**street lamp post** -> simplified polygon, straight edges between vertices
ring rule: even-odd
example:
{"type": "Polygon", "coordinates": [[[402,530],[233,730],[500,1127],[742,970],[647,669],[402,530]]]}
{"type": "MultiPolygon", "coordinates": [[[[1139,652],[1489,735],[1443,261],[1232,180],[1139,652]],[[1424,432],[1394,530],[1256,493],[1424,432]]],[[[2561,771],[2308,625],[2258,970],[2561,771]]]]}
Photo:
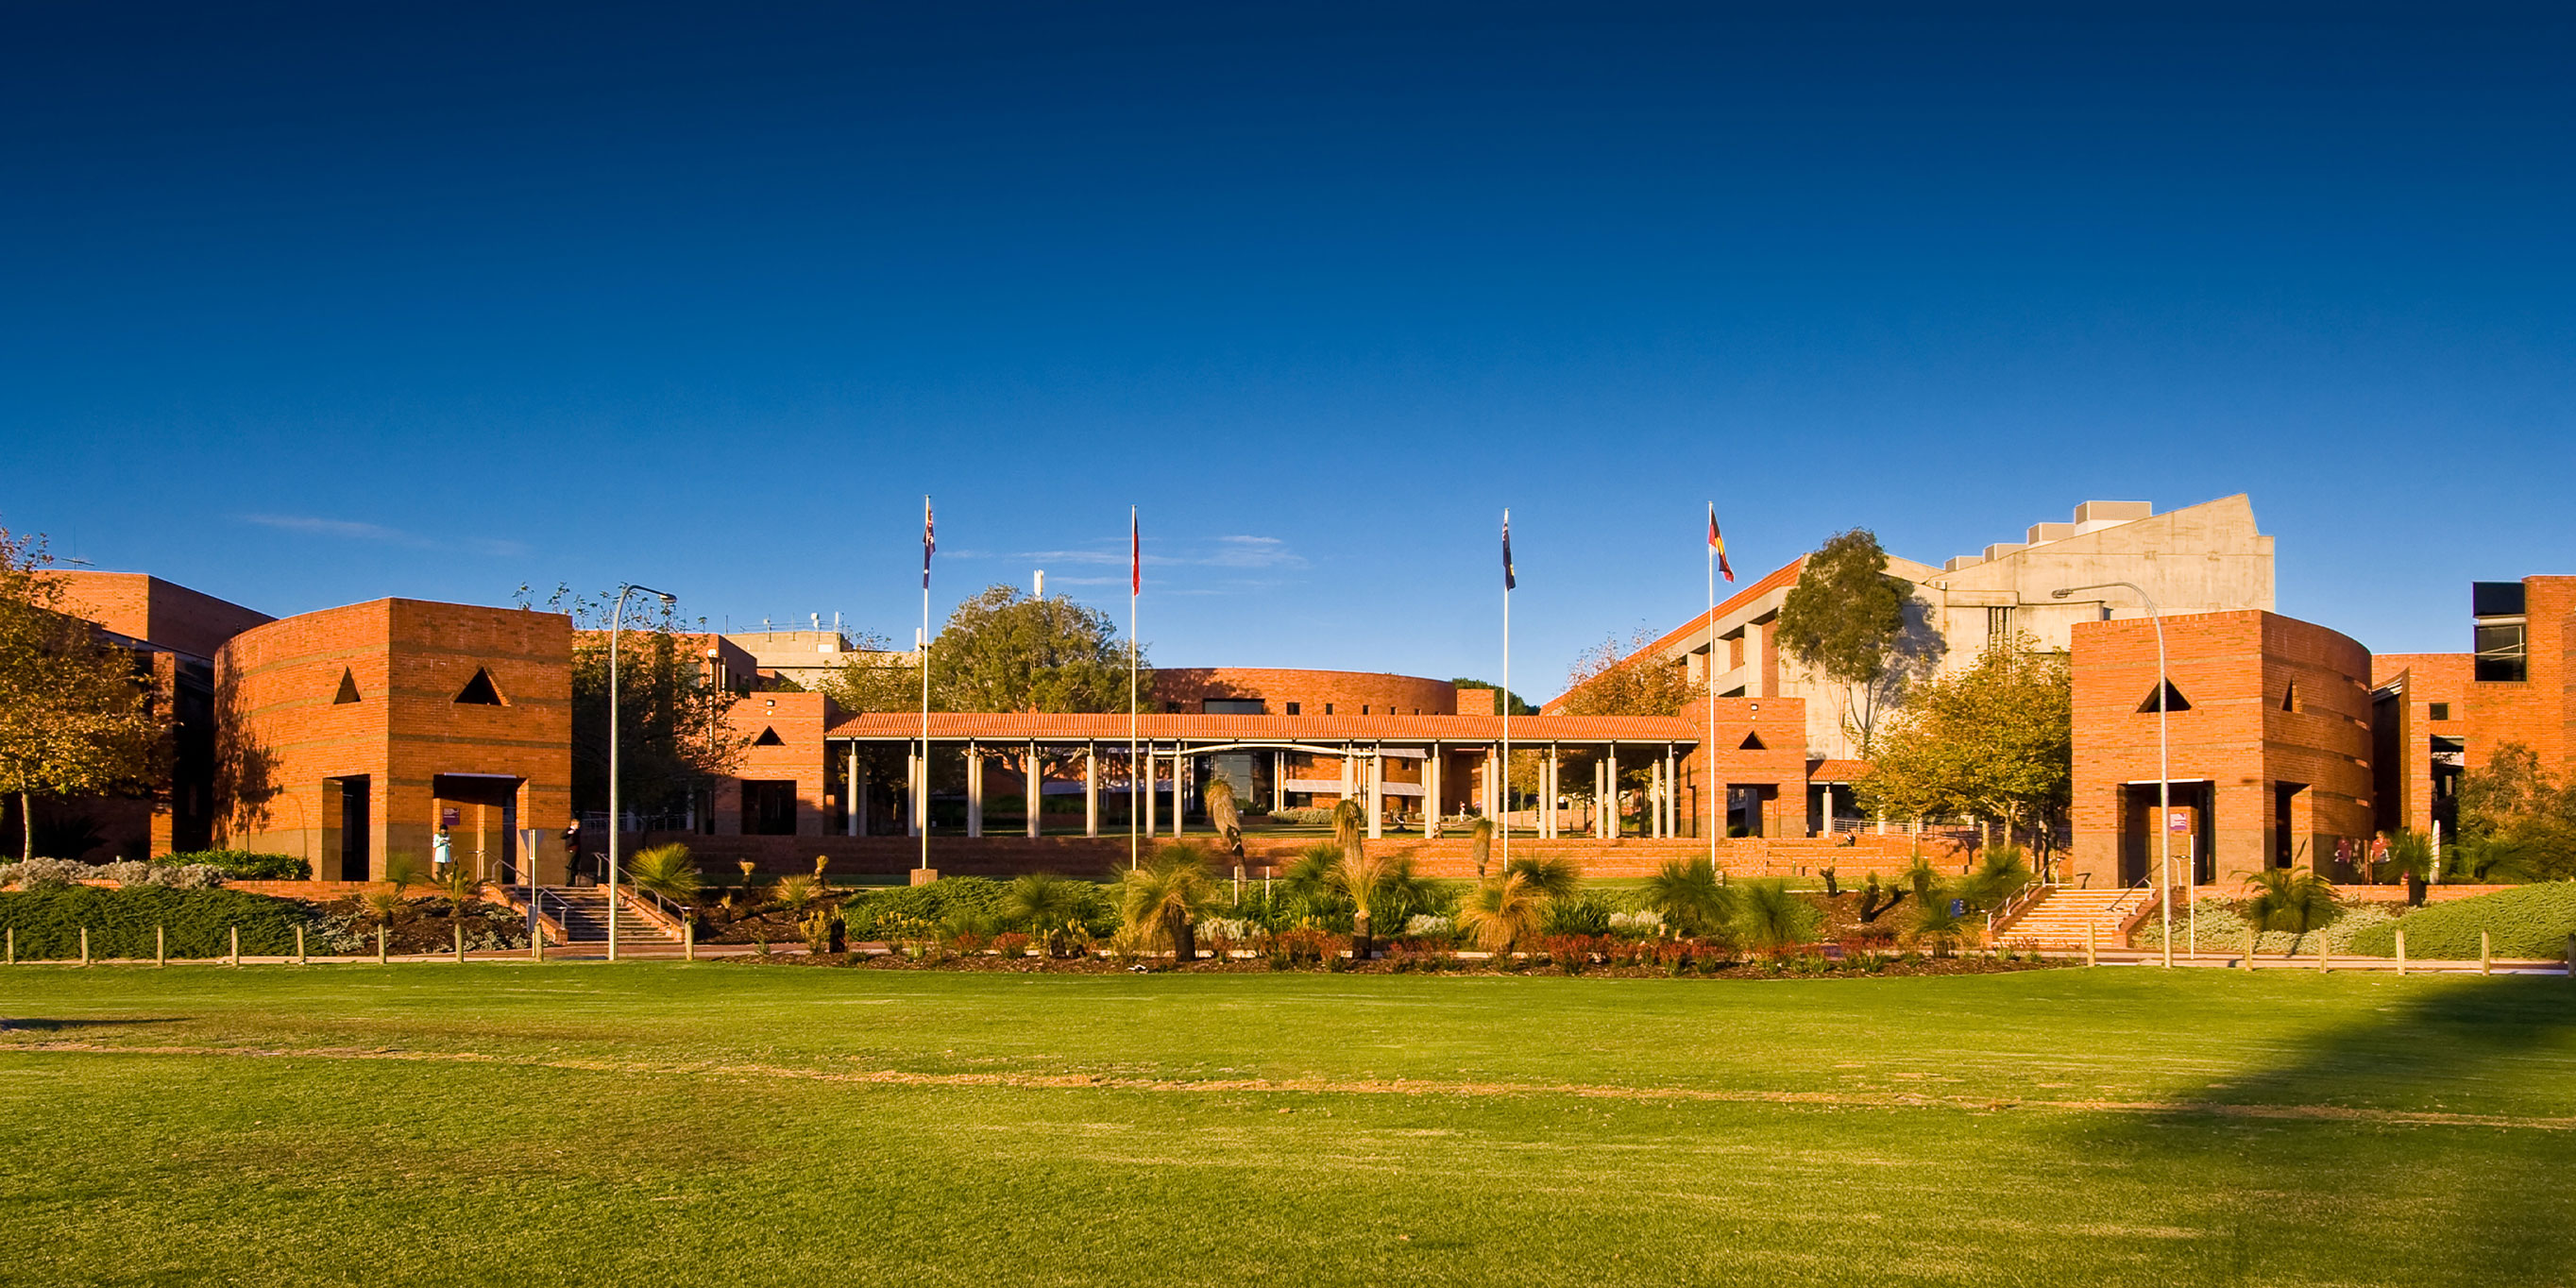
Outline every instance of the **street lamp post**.
{"type": "Polygon", "coordinates": [[[629,594],[640,590],[660,597],[666,610],[677,604],[674,595],[631,583],[622,585],[612,615],[609,694],[607,872],[608,880],[608,960],[618,960],[619,938],[619,845],[621,828],[619,766],[619,643],[623,607],[629,594]]]}
{"type": "Polygon", "coordinates": [[[2126,588],[2144,601],[2154,625],[2157,644],[2157,683],[2155,691],[2159,734],[2159,809],[2156,823],[2161,887],[2159,896],[2162,930],[2162,967],[2171,968],[2173,964],[2172,945],[2170,834],[2170,778],[2167,693],[2169,685],[2165,644],[2159,607],[2144,588],[2124,580],[2052,590],[2050,598],[2063,600],[2078,591],[2126,588]]]}

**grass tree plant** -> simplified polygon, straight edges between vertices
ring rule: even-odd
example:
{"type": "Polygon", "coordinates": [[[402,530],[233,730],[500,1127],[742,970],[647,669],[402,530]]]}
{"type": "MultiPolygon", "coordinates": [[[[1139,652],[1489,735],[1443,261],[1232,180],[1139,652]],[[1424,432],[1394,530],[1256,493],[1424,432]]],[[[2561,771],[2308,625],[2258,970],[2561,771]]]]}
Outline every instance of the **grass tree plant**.
{"type": "Polygon", "coordinates": [[[2261,934],[2266,930],[2288,932],[2294,936],[2290,955],[2295,956],[2306,934],[2331,923],[2341,912],[2334,887],[2312,871],[2292,868],[2267,868],[2243,878],[2248,897],[2240,909],[2248,928],[2248,962],[2252,959],[2261,934]]]}
{"type": "Polygon", "coordinates": [[[1669,860],[1645,883],[1644,906],[1662,915],[1665,925],[1687,937],[1706,937],[1726,932],[1736,911],[1736,889],[1724,883],[1722,875],[1706,857],[1669,860]]]}
{"type": "Polygon", "coordinates": [[[1128,935],[1158,947],[1168,944],[1179,962],[1196,960],[1194,925],[1220,904],[1224,889],[1210,869],[1205,850],[1194,844],[1183,842],[1159,846],[1149,862],[1123,876],[1122,916],[1128,935]]]}
{"type": "Polygon", "coordinates": [[[1744,882],[1737,890],[1732,924],[1736,939],[1745,947],[1777,958],[1796,946],[1812,941],[1822,918],[1818,910],[1790,890],[1785,880],[1769,879],[1744,882]]]}
{"type": "Polygon", "coordinates": [[[1083,883],[1050,874],[1033,873],[1014,878],[1004,893],[999,912],[1006,923],[1021,926],[1038,941],[1041,951],[1051,957],[1072,956],[1070,949],[1086,901],[1083,883]]]}
{"type": "Polygon", "coordinates": [[[1537,934],[1543,923],[1547,898],[1519,871],[1506,871],[1479,883],[1461,902],[1456,922],[1482,950],[1499,956],[1511,952],[1516,944],[1537,934]]]}

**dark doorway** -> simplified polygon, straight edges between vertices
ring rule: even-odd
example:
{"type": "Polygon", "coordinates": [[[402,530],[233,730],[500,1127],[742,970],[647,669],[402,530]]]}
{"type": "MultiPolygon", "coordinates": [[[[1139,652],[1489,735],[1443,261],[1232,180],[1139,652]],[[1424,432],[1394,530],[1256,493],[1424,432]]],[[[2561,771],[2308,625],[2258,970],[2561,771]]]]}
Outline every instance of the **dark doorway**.
{"type": "Polygon", "coordinates": [[[2290,868],[2297,857],[2295,817],[2296,798],[2305,785],[2290,783],[2274,783],[2273,795],[2272,844],[2268,865],[2274,868],[2290,868]]]}
{"type": "Polygon", "coordinates": [[[2164,794],[2154,782],[2124,784],[2119,860],[2120,883],[2127,888],[2159,876],[2163,856],[2169,852],[2176,880],[2208,885],[2215,879],[2214,830],[2211,783],[2198,780],[2173,782],[2164,794]],[[2182,828],[2173,830],[2174,816],[2181,816],[2182,828]],[[2165,847],[2159,848],[2159,833],[2169,838],[2165,847]]]}
{"type": "Polygon", "coordinates": [[[1764,835],[1765,803],[1776,793],[1776,788],[1767,784],[1730,785],[1727,790],[1727,834],[1731,837],[1759,837],[1764,835]]]}
{"type": "Polygon", "coordinates": [[[795,835],[797,783],[793,780],[745,780],[741,783],[742,835],[795,835]]]}
{"type": "Polygon", "coordinates": [[[337,828],[337,878],[346,881],[365,881],[371,879],[371,852],[370,837],[371,797],[369,776],[360,775],[327,780],[326,785],[338,796],[337,828]]]}

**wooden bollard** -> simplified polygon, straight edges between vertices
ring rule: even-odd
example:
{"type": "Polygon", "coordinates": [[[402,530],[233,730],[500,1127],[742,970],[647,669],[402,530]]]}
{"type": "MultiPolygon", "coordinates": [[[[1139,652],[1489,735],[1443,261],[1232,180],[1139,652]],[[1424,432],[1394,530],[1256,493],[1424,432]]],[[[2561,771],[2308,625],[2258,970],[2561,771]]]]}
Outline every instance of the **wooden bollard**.
{"type": "Polygon", "coordinates": [[[2482,975],[2492,975],[2491,954],[2491,933],[2482,929],[2480,933],[2481,946],[2480,951],[2480,971],[2482,975]]]}
{"type": "Polygon", "coordinates": [[[454,952],[454,959],[457,964],[462,964],[466,961],[461,920],[452,925],[454,952]]]}
{"type": "Polygon", "coordinates": [[[2400,929],[2394,932],[2396,964],[2397,974],[2402,977],[2407,973],[2407,957],[2404,931],[2400,929]]]}
{"type": "Polygon", "coordinates": [[[377,935],[377,960],[379,965],[387,965],[388,957],[387,942],[388,944],[387,928],[380,924],[377,935]]]}
{"type": "Polygon", "coordinates": [[[241,957],[238,926],[229,927],[230,943],[230,965],[237,968],[241,965],[241,957]]]}
{"type": "Polygon", "coordinates": [[[8,927],[5,933],[6,942],[5,947],[6,964],[15,965],[14,934],[14,927],[8,927]]]}
{"type": "Polygon", "coordinates": [[[2098,966],[2098,925],[2088,922],[2087,929],[2086,962],[2088,967],[2098,966]]]}
{"type": "Polygon", "coordinates": [[[684,961],[695,962],[694,927],[694,919],[692,915],[683,919],[684,961]]]}
{"type": "Polygon", "coordinates": [[[82,926],[79,933],[79,964],[84,967],[90,966],[91,962],[88,927],[82,926]]]}
{"type": "Polygon", "coordinates": [[[156,967],[166,967],[166,925],[156,925],[156,939],[155,962],[156,967]]]}

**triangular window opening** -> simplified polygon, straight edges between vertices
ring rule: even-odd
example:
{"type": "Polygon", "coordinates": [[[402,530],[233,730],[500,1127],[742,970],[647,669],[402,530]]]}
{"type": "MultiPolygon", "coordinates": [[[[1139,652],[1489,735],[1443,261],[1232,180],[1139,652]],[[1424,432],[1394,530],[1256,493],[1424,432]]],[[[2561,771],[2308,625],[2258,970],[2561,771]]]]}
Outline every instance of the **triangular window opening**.
{"type": "Polygon", "coordinates": [[[454,700],[455,704],[500,706],[505,705],[486,669],[478,668],[477,672],[454,700]]]}
{"type": "Polygon", "coordinates": [[[2192,709],[2191,705],[2168,680],[2163,683],[2159,692],[2151,692],[2136,709],[2143,714],[2158,711],[2158,698],[2162,697],[2164,710],[2168,712],[2178,712],[2192,709]]]}
{"type": "Polygon", "coordinates": [[[1740,750],[1767,750],[1766,746],[1756,733],[1749,732],[1739,746],[1740,750]]]}
{"type": "Polygon", "coordinates": [[[334,705],[358,703],[363,699],[355,683],[352,671],[345,667],[333,701],[334,705]]]}
{"type": "Polygon", "coordinates": [[[752,745],[757,746],[780,746],[784,745],[783,739],[775,732],[774,728],[765,727],[761,734],[755,739],[752,745]]]}
{"type": "Polygon", "coordinates": [[[2284,697],[2281,704],[2281,710],[2288,712],[2294,712],[2298,711],[2296,688],[2295,682],[2291,682],[2285,689],[2284,697]]]}

